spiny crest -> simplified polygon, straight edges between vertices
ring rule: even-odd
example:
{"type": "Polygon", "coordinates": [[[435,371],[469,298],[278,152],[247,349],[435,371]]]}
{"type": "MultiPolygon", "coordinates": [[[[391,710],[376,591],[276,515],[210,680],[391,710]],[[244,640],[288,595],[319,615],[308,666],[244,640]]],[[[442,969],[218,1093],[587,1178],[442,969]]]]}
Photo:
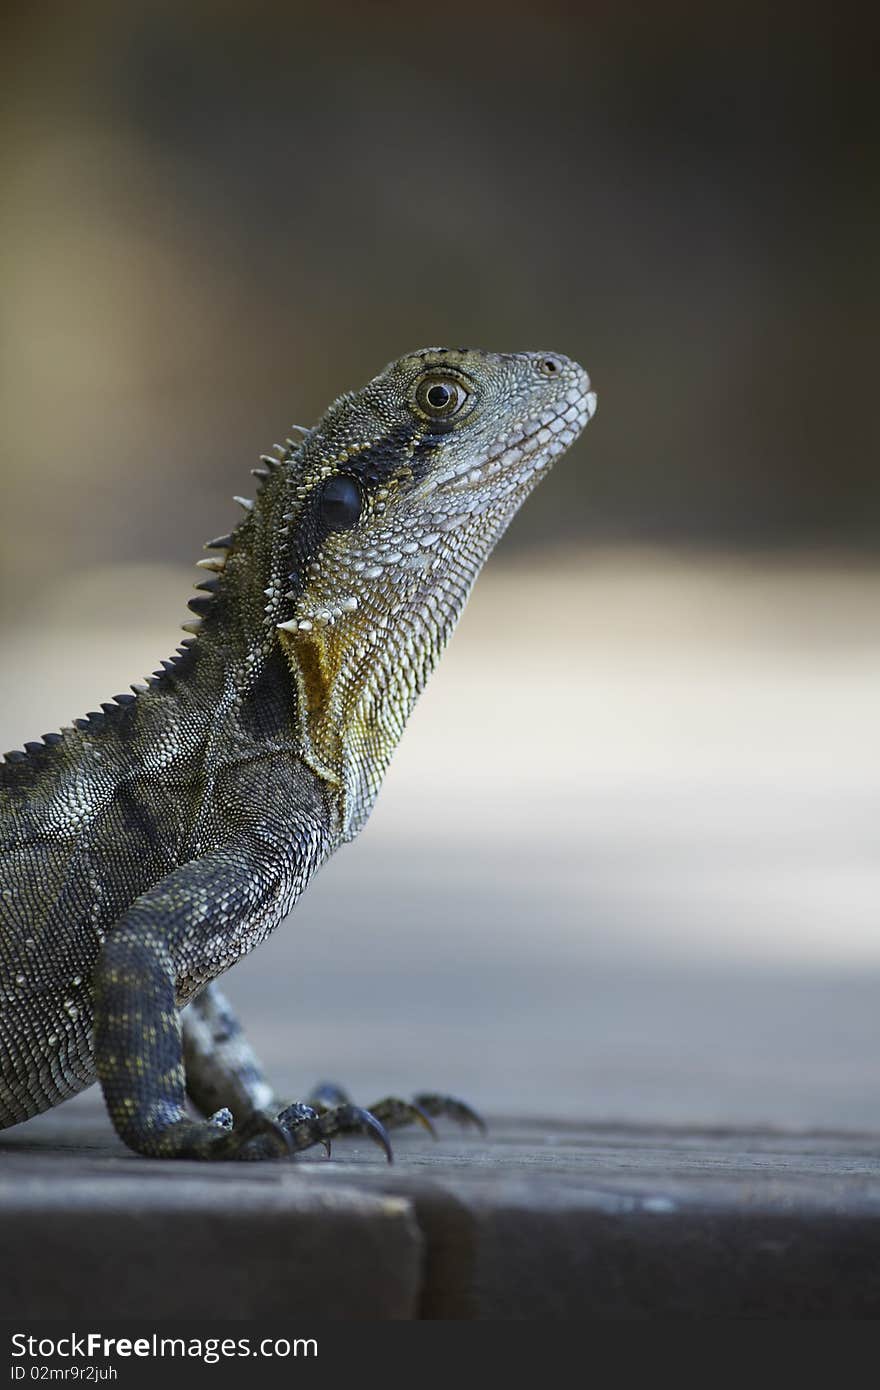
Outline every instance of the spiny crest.
{"type": "MultiPolygon", "coordinates": [[[[196,561],[196,567],[213,572],[216,577],[199,582],[194,586],[201,592],[195,597],[190,599],[187,605],[194,616],[182,625],[183,630],[196,637],[200,634],[204,620],[212,606],[212,600],[220,586],[220,578],[225,570],[228,554],[235,543],[237,532],[232,532],[207,542],[203,549],[220,551],[220,555],[203,558],[196,561]]],[[[259,490],[277,473],[294,462],[302,446],[302,441],[287,437],[283,443],[272,444],[277,456],[270,454],[260,454],[260,462],[263,466],[251,469],[251,474],[257,478],[259,490]]],[[[238,495],[232,498],[245,512],[247,517],[253,512],[255,505],[254,499],[238,495]]],[[[292,425],[291,429],[307,438],[311,431],[305,426],[292,425]]]]}
{"type": "Polygon", "coordinates": [[[5,755],[11,769],[42,758],[66,739],[97,733],[110,721],[128,719],[136,696],[184,677],[195,660],[194,642],[213,608],[242,576],[252,610],[263,600],[261,642],[280,641],[301,695],[300,706],[318,721],[312,737],[318,763],[328,764],[317,743],[323,738],[327,750],[338,745],[346,709],[357,707],[363,727],[345,745],[369,747],[369,774],[373,781],[458,617],[479,569],[520,504],[592,417],[597,403],[586,372],[566,357],[543,353],[492,354],[477,350],[429,348],[399,358],[358,392],[339,396],[315,430],[293,427],[304,438],[275,445],[253,472],[260,490],[270,490],[263,508],[247,497],[235,498],[246,514],[234,532],[208,542],[185,629],[192,637],[133,692],[75,721],[75,727],[5,755]]]}
{"type": "MultiPolygon", "coordinates": [[[[77,733],[100,734],[113,721],[123,717],[140,695],[144,695],[182,672],[219,584],[228,553],[234,543],[234,532],[213,538],[205,544],[204,549],[218,551],[219,555],[198,559],[196,566],[212,572],[216,577],[200,582],[195,586],[205,594],[190,600],[188,605],[195,616],[181,626],[189,636],[181,641],[174,655],[139,683],[133,683],[128,691],[115,696],[112,701],[102,702],[100,710],[90,711],[59,731],[45,733],[41,739],[26,742],[21,749],[13,749],[0,756],[0,776],[5,768],[23,770],[23,764],[39,768],[46,758],[77,733]]],[[[264,454],[260,456],[262,467],[250,470],[261,486],[278,470],[291,461],[301,447],[302,441],[288,437],[283,444],[276,443],[272,447],[278,456],[264,454]]],[[[249,498],[235,497],[236,501],[249,513],[255,504],[249,498]]],[[[307,427],[292,424],[291,429],[304,437],[311,433],[307,427]]]]}

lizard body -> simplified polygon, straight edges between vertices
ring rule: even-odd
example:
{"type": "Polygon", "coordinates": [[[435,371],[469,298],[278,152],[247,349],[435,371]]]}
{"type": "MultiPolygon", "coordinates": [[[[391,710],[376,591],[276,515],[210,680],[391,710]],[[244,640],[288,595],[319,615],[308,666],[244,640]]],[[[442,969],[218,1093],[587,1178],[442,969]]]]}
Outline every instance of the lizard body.
{"type": "Polygon", "coordinates": [[[188,640],[149,682],[0,762],[0,1128],[25,1120],[100,1079],[113,1124],[130,1148],[158,1157],[270,1157],[359,1128],[388,1148],[383,1126],[446,1111],[467,1120],[468,1112],[439,1096],[423,1096],[421,1107],[389,1099],[366,1113],[330,1091],[273,1116],[273,1095],[213,981],[278,926],[321,863],[363,827],[410,711],[444,648],[481,566],[523,500],[592,416],[596,402],[584,369],[560,355],[427,349],[394,362],[360,392],[339,398],[315,427],[264,462],[259,490],[236,531],[211,543],[188,640]],[[196,1105],[210,1120],[194,1120],[183,1106],[187,1091],[196,1105]]]}

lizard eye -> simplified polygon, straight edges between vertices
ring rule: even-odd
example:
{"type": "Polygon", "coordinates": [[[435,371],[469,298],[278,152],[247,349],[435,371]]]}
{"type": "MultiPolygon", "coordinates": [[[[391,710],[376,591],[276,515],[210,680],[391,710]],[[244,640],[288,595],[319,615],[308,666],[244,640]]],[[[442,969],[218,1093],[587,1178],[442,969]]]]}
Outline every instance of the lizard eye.
{"type": "Polygon", "coordinates": [[[422,381],[416,391],[416,401],[419,407],[425,414],[434,418],[446,418],[457,412],[465,402],[467,394],[461,384],[453,379],[432,377],[422,381]]]}
{"type": "Polygon", "coordinates": [[[363,496],[359,485],[354,479],[345,475],[341,475],[330,479],[323,486],[319,504],[321,518],[328,528],[335,531],[350,529],[356,524],[360,517],[363,504],[363,496]]]}

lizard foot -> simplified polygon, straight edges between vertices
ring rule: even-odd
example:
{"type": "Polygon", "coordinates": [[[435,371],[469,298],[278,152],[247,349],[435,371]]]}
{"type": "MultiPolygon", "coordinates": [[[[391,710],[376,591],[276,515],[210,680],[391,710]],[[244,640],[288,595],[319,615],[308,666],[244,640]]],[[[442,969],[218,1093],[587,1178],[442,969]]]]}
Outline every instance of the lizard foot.
{"type": "Polygon", "coordinates": [[[466,1103],[455,1097],[439,1093],[420,1093],[414,1099],[415,1104],[426,1114],[433,1117],[446,1116],[462,1126],[473,1126],[482,1134],[487,1134],[487,1126],[481,1115],[466,1103]]]}
{"type": "Polygon", "coordinates": [[[212,1157],[229,1158],[240,1160],[260,1160],[289,1157],[293,1150],[286,1128],[276,1120],[258,1111],[254,1111],[236,1128],[226,1132],[212,1157]],[[224,1146],[228,1146],[228,1151],[224,1151],[224,1146]]]}
{"type": "MultiPolygon", "coordinates": [[[[432,1118],[447,1117],[463,1126],[474,1126],[484,1135],[488,1130],[481,1116],[463,1101],[443,1093],[419,1093],[409,1101],[388,1097],[369,1106],[369,1113],[382,1122],[386,1129],[398,1128],[413,1123],[419,1124],[436,1138],[432,1118]]],[[[331,1082],[322,1082],[312,1092],[308,1100],[319,1112],[329,1107],[350,1104],[350,1098],[341,1086],[331,1082]]]]}
{"type": "Polygon", "coordinates": [[[323,1105],[315,1106],[296,1103],[289,1106],[278,1115],[276,1122],[288,1139],[292,1151],[298,1152],[321,1142],[329,1154],[331,1139],[340,1135],[363,1134],[383,1150],[389,1163],[393,1161],[392,1150],[383,1124],[372,1113],[346,1101],[330,1106],[323,1105]]]}
{"type": "Polygon", "coordinates": [[[288,1157],[293,1150],[285,1129],[270,1117],[258,1111],[252,1112],[238,1127],[232,1128],[230,1112],[221,1110],[205,1122],[182,1117],[159,1127],[152,1127],[146,1132],[129,1131],[120,1136],[130,1147],[149,1157],[168,1159],[194,1159],[215,1161],[238,1160],[254,1161],[288,1157]]]}
{"type": "Polygon", "coordinates": [[[206,1122],[183,1119],[170,1123],[137,1145],[139,1151],[154,1157],[185,1159],[255,1161],[287,1158],[320,1142],[329,1154],[331,1138],[340,1135],[363,1134],[377,1144],[391,1163],[393,1156],[383,1124],[367,1111],[348,1103],[319,1111],[308,1104],[296,1103],[288,1106],[276,1117],[264,1111],[254,1110],[235,1126],[229,1109],[224,1107],[213,1113],[206,1122]]]}

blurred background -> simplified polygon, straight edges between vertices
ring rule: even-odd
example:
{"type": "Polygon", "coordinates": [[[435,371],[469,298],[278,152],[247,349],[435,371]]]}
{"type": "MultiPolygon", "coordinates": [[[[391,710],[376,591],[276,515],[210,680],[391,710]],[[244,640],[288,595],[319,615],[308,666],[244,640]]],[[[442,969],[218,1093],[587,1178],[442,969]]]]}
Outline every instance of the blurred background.
{"type": "Polygon", "coordinates": [[[600,398],[596,421],[523,510],[482,579],[451,648],[412,720],[367,831],[320,874],[289,922],[226,980],[253,1038],[291,1095],[326,1073],[351,1084],[360,1099],[427,1086],[456,1090],[487,1110],[607,1119],[880,1127],[880,844],[880,482],[873,374],[877,357],[877,113],[870,103],[872,36],[800,8],[453,0],[429,10],[396,3],[82,3],[6,7],[0,63],[0,458],[5,522],[0,550],[0,747],[13,747],[94,707],[173,650],[202,541],[228,529],[259,453],[406,350],[430,344],[559,349],[587,365],[600,398]]]}

